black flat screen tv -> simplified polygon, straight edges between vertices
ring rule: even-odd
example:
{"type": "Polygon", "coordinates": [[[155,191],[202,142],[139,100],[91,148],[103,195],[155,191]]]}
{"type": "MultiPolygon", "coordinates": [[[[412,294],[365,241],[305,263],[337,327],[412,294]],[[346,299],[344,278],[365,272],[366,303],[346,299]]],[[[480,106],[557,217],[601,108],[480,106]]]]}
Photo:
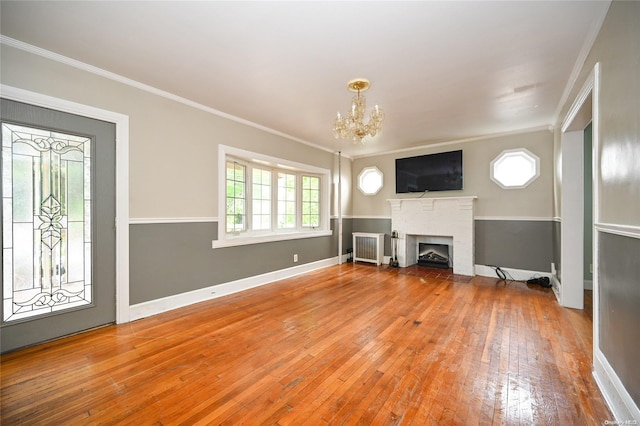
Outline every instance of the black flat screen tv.
{"type": "Polygon", "coordinates": [[[463,190],[463,163],[462,150],[419,156],[396,159],[396,193],[403,193],[436,191],[463,190]]]}

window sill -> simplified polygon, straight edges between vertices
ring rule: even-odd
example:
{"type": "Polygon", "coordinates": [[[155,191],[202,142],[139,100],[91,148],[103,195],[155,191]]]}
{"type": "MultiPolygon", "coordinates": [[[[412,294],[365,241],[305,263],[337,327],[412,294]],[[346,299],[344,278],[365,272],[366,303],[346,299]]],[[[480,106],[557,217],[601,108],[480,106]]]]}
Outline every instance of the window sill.
{"type": "Polygon", "coordinates": [[[330,236],[334,233],[330,230],[323,230],[321,231],[312,231],[300,232],[282,233],[258,236],[228,236],[227,238],[219,240],[212,240],[212,249],[237,246],[256,244],[270,242],[310,238],[330,236]]]}

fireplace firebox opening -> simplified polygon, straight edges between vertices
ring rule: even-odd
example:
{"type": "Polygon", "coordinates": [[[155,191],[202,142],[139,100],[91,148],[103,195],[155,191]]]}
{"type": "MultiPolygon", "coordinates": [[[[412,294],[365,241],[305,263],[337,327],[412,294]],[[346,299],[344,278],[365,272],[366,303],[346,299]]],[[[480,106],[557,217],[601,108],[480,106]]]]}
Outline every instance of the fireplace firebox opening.
{"type": "Polygon", "coordinates": [[[441,268],[446,269],[451,267],[450,260],[449,246],[445,244],[419,243],[418,250],[418,257],[417,261],[418,265],[436,268],[441,268]]]}

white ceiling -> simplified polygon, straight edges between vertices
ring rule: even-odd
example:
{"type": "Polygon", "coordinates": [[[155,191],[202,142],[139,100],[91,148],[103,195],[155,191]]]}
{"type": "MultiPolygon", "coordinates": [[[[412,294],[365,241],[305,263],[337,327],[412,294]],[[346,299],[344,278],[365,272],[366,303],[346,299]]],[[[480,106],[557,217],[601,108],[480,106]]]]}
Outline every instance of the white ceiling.
{"type": "Polygon", "coordinates": [[[1,34],[91,65],[312,144],[355,157],[445,141],[544,127],[554,124],[559,108],[577,62],[583,61],[608,8],[610,1],[504,1],[272,2],[154,1],[132,2],[1,1],[1,34]],[[365,94],[370,107],[377,102],[387,113],[382,132],[363,146],[333,139],[331,128],[336,112],[348,113],[352,94],[346,90],[346,83],[357,76],[370,79],[372,88],[365,94]]]}

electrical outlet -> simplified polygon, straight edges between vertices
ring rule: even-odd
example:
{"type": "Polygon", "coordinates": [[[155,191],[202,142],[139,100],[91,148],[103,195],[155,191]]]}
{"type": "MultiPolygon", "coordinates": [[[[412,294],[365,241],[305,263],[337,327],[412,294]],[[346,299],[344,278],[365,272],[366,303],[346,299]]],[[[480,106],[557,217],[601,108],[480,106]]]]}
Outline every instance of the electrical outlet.
{"type": "Polygon", "coordinates": [[[293,260],[294,262],[298,262],[298,254],[294,254],[293,256],[293,260]]]}

